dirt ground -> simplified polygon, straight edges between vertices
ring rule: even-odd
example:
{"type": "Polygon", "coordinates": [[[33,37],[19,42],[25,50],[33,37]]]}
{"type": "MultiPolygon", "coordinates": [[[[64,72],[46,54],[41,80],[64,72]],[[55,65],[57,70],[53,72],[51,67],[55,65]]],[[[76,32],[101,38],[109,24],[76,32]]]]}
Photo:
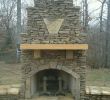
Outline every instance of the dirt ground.
{"type": "MultiPolygon", "coordinates": [[[[0,85],[5,85],[16,84],[20,84],[21,80],[21,64],[5,64],[4,62],[0,62],[0,85]]],[[[86,80],[87,80],[86,82],[88,86],[105,86],[110,87],[110,69],[94,69],[96,70],[87,69],[86,80]]]]}
{"type": "Polygon", "coordinates": [[[0,62],[0,85],[5,85],[9,84],[7,85],[12,84],[19,84],[21,80],[21,73],[20,68],[21,70],[21,65],[19,64],[5,64],[4,62],[0,62]]]}
{"type": "Polygon", "coordinates": [[[87,70],[86,74],[87,72],[86,79],[87,81],[86,82],[88,86],[99,86],[110,87],[110,69],[87,69],[87,70]]]}

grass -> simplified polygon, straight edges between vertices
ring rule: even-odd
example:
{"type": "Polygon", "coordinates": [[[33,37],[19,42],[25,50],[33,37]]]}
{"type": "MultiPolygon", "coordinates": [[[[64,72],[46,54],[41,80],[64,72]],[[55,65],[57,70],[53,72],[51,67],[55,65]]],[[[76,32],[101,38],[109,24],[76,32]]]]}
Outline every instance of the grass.
{"type": "MultiPolygon", "coordinates": [[[[15,84],[19,84],[21,81],[21,65],[19,64],[5,64],[4,62],[0,62],[0,85],[4,85],[15,84]]],[[[91,69],[87,69],[87,73],[86,77],[87,81],[86,82],[88,86],[105,86],[110,87],[110,69],[94,69],[96,70],[91,69]]]]}
{"type": "Polygon", "coordinates": [[[13,84],[19,84],[21,80],[21,71],[20,73],[21,65],[19,64],[5,64],[4,62],[0,62],[0,85],[4,85],[13,84]]]}
{"type": "Polygon", "coordinates": [[[86,80],[87,85],[98,86],[105,86],[110,87],[110,69],[87,69],[87,73],[86,77],[87,81],[86,80]]]}

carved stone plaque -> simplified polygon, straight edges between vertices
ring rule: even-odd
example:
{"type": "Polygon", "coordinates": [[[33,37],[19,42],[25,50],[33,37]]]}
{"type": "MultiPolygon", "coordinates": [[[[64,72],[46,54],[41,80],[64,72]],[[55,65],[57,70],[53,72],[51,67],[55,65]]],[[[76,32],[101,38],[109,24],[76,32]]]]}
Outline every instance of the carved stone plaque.
{"type": "Polygon", "coordinates": [[[65,19],[50,19],[44,18],[44,21],[48,30],[50,34],[58,34],[60,28],[64,20],[65,19]]]}

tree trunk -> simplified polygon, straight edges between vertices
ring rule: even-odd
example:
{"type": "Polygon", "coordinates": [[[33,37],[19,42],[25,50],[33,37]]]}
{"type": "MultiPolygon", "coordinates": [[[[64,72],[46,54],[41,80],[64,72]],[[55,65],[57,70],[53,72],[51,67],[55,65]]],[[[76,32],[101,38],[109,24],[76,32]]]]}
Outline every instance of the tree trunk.
{"type": "Polygon", "coordinates": [[[89,0],[83,0],[83,28],[84,32],[86,32],[87,34],[88,28],[88,2],[87,1],[89,0]]]}
{"type": "Polygon", "coordinates": [[[103,0],[101,7],[100,16],[100,32],[103,32],[103,22],[102,24],[103,18],[103,11],[104,5],[106,1],[107,0],[103,0]]]}
{"type": "Polygon", "coordinates": [[[88,5],[87,0],[85,0],[85,32],[89,31],[88,30],[88,5]]]}
{"type": "Polygon", "coordinates": [[[21,0],[17,0],[17,45],[21,44],[20,43],[20,39],[21,27],[21,0]]]}
{"type": "Polygon", "coordinates": [[[108,10],[107,21],[106,32],[106,36],[105,49],[106,53],[105,54],[105,67],[107,67],[108,69],[109,65],[108,64],[109,52],[108,53],[109,48],[108,45],[109,47],[109,42],[110,28],[110,0],[108,0],[107,7],[108,5],[108,10]]]}

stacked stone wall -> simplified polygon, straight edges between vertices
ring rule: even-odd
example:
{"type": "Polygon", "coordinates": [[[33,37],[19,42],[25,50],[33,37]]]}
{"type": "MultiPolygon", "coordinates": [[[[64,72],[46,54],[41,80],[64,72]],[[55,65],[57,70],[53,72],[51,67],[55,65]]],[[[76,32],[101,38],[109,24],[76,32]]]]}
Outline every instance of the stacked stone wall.
{"type": "Polygon", "coordinates": [[[19,100],[19,95],[11,95],[5,94],[7,95],[0,95],[0,100],[19,100]]]}
{"type": "Polygon", "coordinates": [[[86,95],[86,99],[84,100],[110,100],[110,95],[106,95],[102,94],[103,95],[93,94],[88,94],[90,95],[86,95]]]}
{"type": "Polygon", "coordinates": [[[19,100],[20,97],[19,92],[20,85],[16,85],[15,84],[11,85],[0,85],[0,100],[19,100]]]}
{"type": "Polygon", "coordinates": [[[66,8],[74,6],[73,5],[73,0],[34,0],[35,7],[43,8],[48,7],[52,7],[54,5],[55,6],[59,6],[63,8],[66,8]]]}
{"type": "MultiPolygon", "coordinates": [[[[22,69],[23,77],[24,82],[28,77],[30,77],[34,75],[38,72],[46,69],[53,69],[62,70],[68,73],[74,77],[78,77],[76,76],[79,75],[80,83],[80,90],[81,100],[84,100],[86,92],[85,94],[85,77],[86,61],[86,53],[83,51],[75,51],[74,56],[72,60],[68,60],[65,58],[59,59],[61,58],[54,59],[48,58],[50,59],[46,58],[48,59],[39,58],[41,59],[35,59],[33,55],[32,51],[25,51],[23,52],[22,53],[22,58],[21,56],[23,65],[22,69]],[[75,73],[77,74],[74,74],[75,73]]],[[[24,86],[26,85],[25,83],[24,86]]]]}
{"type": "MultiPolygon", "coordinates": [[[[86,36],[84,34],[80,34],[80,8],[78,7],[63,8],[59,6],[57,7],[53,7],[54,6],[50,7],[42,8],[36,7],[32,7],[27,9],[28,13],[27,31],[27,34],[23,35],[22,36],[22,43],[52,43],[50,44],[54,43],[58,43],[61,44],[66,43],[64,44],[71,43],[85,43],[85,38],[86,36]],[[62,19],[64,20],[58,32],[58,34],[53,34],[49,33],[49,32],[44,21],[44,18],[51,19],[62,19]]],[[[53,25],[52,29],[54,27],[53,25]]]]}
{"type": "MultiPolygon", "coordinates": [[[[85,39],[86,37],[85,35],[80,33],[80,8],[78,7],[74,7],[73,4],[73,0],[35,0],[35,7],[31,7],[27,9],[28,22],[27,23],[27,34],[22,34],[22,43],[24,44],[28,43],[26,44],[75,44],[73,43],[80,44],[85,43],[85,39]],[[59,26],[56,28],[54,27],[59,26]]],[[[23,77],[22,76],[24,85],[22,88],[23,90],[22,91],[27,93],[30,94],[30,89],[27,87],[30,85],[29,78],[38,72],[42,70],[49,69],[53,69],[62,70],[68,73],[77,79],[80,85],[80,89],[77,95],[80,95],[80,100],[84,100],[86,94],[85,91],[85,79],[86,59],[86,55],[85,51],[81,50],[83,51],[76,50],[78,51],[73,51],[73,59],[66,59],[65,56],[66,53],[61,51],[57,51],[54,56],[52,55],[53,58],[51,58],[48,54],[38,59],[35,59],[34,56],[34,51],[22,51],[21,57],[23,65],[22,69],[23,77]],[[47,58],[44,57],[47,56],[47,58]]],[[[24,94],[26,93],[21,93],[24,94]]],[[[27,94],[26,95],[29,97],[27,94]]]]}

